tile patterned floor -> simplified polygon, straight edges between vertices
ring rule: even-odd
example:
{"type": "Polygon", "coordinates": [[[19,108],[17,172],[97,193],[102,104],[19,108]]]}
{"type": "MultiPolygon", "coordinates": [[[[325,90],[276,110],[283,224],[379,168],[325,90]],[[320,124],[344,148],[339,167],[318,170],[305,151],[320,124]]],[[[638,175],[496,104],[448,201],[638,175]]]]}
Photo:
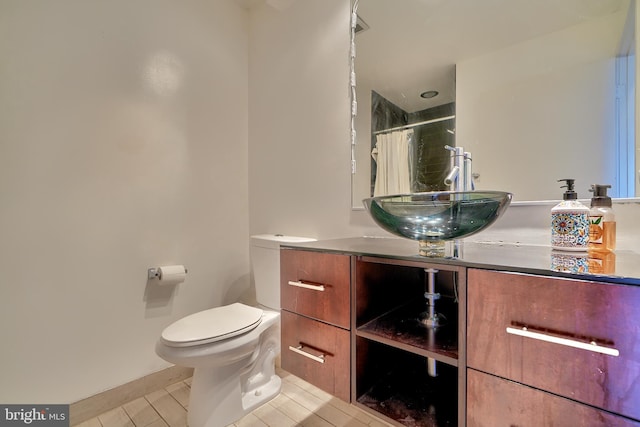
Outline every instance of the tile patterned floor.
{"type": "MultiPolygon", "coordinates": [[[[281,393],[275,398],[246,416],[229,427],[290,427],[294,426],[315,427],[389,427],[387,423],[367,413],[332,396],[295,376],[280,370],[279,374],[283,380],[281,393]]],[[[187,411],[191,380],[188,379],[152,393],[77,425],[79,427],[187,427],[187,411]]]]}

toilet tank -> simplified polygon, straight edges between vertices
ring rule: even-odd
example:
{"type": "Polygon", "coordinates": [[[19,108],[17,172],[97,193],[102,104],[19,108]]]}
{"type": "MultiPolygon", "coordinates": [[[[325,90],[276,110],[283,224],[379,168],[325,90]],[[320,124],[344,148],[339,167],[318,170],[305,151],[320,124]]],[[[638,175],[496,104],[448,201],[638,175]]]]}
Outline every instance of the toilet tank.
{"type": "Polygon", "coordinates": [[[278,310],[280,309],[280,243],[294,243],[315,241],[316,239],[304,237],[288,236],[277,234],[263,234],[251,236],[250,249],[250,253],[253,270],[257,302],[261,305],[278,310]]]}

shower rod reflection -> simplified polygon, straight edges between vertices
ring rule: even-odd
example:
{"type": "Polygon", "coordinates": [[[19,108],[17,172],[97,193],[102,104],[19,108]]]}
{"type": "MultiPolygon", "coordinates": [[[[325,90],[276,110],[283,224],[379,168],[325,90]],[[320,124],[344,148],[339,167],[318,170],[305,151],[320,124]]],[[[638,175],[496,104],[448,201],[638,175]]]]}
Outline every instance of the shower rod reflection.
{"type": "Polygon", "coordinates": [[[377,131],[373,132],[374,135],[391,132],[395,131],[400,130],[408,129],[420,126],[429,124],[436,123],[448,120],[455,119],[455,115],[448,116],[415,123],[377,131]]]}

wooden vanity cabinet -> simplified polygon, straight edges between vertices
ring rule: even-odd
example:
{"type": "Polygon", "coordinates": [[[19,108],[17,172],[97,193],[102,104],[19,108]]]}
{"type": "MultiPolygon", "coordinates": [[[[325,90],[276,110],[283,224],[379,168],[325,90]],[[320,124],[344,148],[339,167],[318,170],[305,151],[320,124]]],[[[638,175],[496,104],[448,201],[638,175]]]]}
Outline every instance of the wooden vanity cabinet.
{"type": "Polygon", "coordinates": [[[636,286],[479,269],[420,260],[340,254],[297,248],[281,249],[282,367],[333,395],[380,416],[397,425],[426,426],[511,427],[584,426],[640,427],[640,298],[640,287],[636,286]],[[420,326],[416,319],[426,308],[424,296],[428,269],[436,269],[436,292],[442,295],[435,308],[447,318],[446,326],[433,330],[420,326]],[[427,375],[432,362],[436,362],[438,377],[427,375]]]}
{"type": "Polygon", "coordinates": [[[640,329],[640,287],[485,270],[468,269],[467,356],[468,397],[467,426],[517,425],[522,426],[571,425],[605,426],[638,426],[640,418],[640,344],[636,338],[640,329]],[[592,420],[584,423],[577,420],[592,420]]]}
{"type": "Polygon", "coordinates": [[[467,375],[467,403],[467,427],[495,427],[499,426],[530,427],[561,426],[574,427],[640,427],[640,423],[605,411],[545,392],[511,381],[478,371],[469,368],[467,375]]]}
{"type": "Polygon", "coordinates": [[[284,248],[280,252],[281,266],[281,362],[282,368],[337,397],[349,402],[351,393],[350,380],[351,341],[350,334],[351,256],[284,248]]]}

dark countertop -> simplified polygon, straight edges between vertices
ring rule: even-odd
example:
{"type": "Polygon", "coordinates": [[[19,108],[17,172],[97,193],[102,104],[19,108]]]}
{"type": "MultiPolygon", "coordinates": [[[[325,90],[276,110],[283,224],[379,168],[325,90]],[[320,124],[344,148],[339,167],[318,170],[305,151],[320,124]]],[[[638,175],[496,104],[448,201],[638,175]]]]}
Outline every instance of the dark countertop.
{"type": "Polygon", "coordinates": [[[357,237],[331,240],[323,240],[305,243],[282,243],[281,248],[299,248],[323,252],[397,259],[449,265],[525,273],[640,286],[640,253],[629,251],[618,251],[603,256],[592,252],[562,252],[554,251],[549,247],[542,246],[471,242],[461,241],[456,245],[452,242],[446,242],[445,257],[423,257],[418,255],[418,242],[406,239],[392,238],[357,237]]]}

